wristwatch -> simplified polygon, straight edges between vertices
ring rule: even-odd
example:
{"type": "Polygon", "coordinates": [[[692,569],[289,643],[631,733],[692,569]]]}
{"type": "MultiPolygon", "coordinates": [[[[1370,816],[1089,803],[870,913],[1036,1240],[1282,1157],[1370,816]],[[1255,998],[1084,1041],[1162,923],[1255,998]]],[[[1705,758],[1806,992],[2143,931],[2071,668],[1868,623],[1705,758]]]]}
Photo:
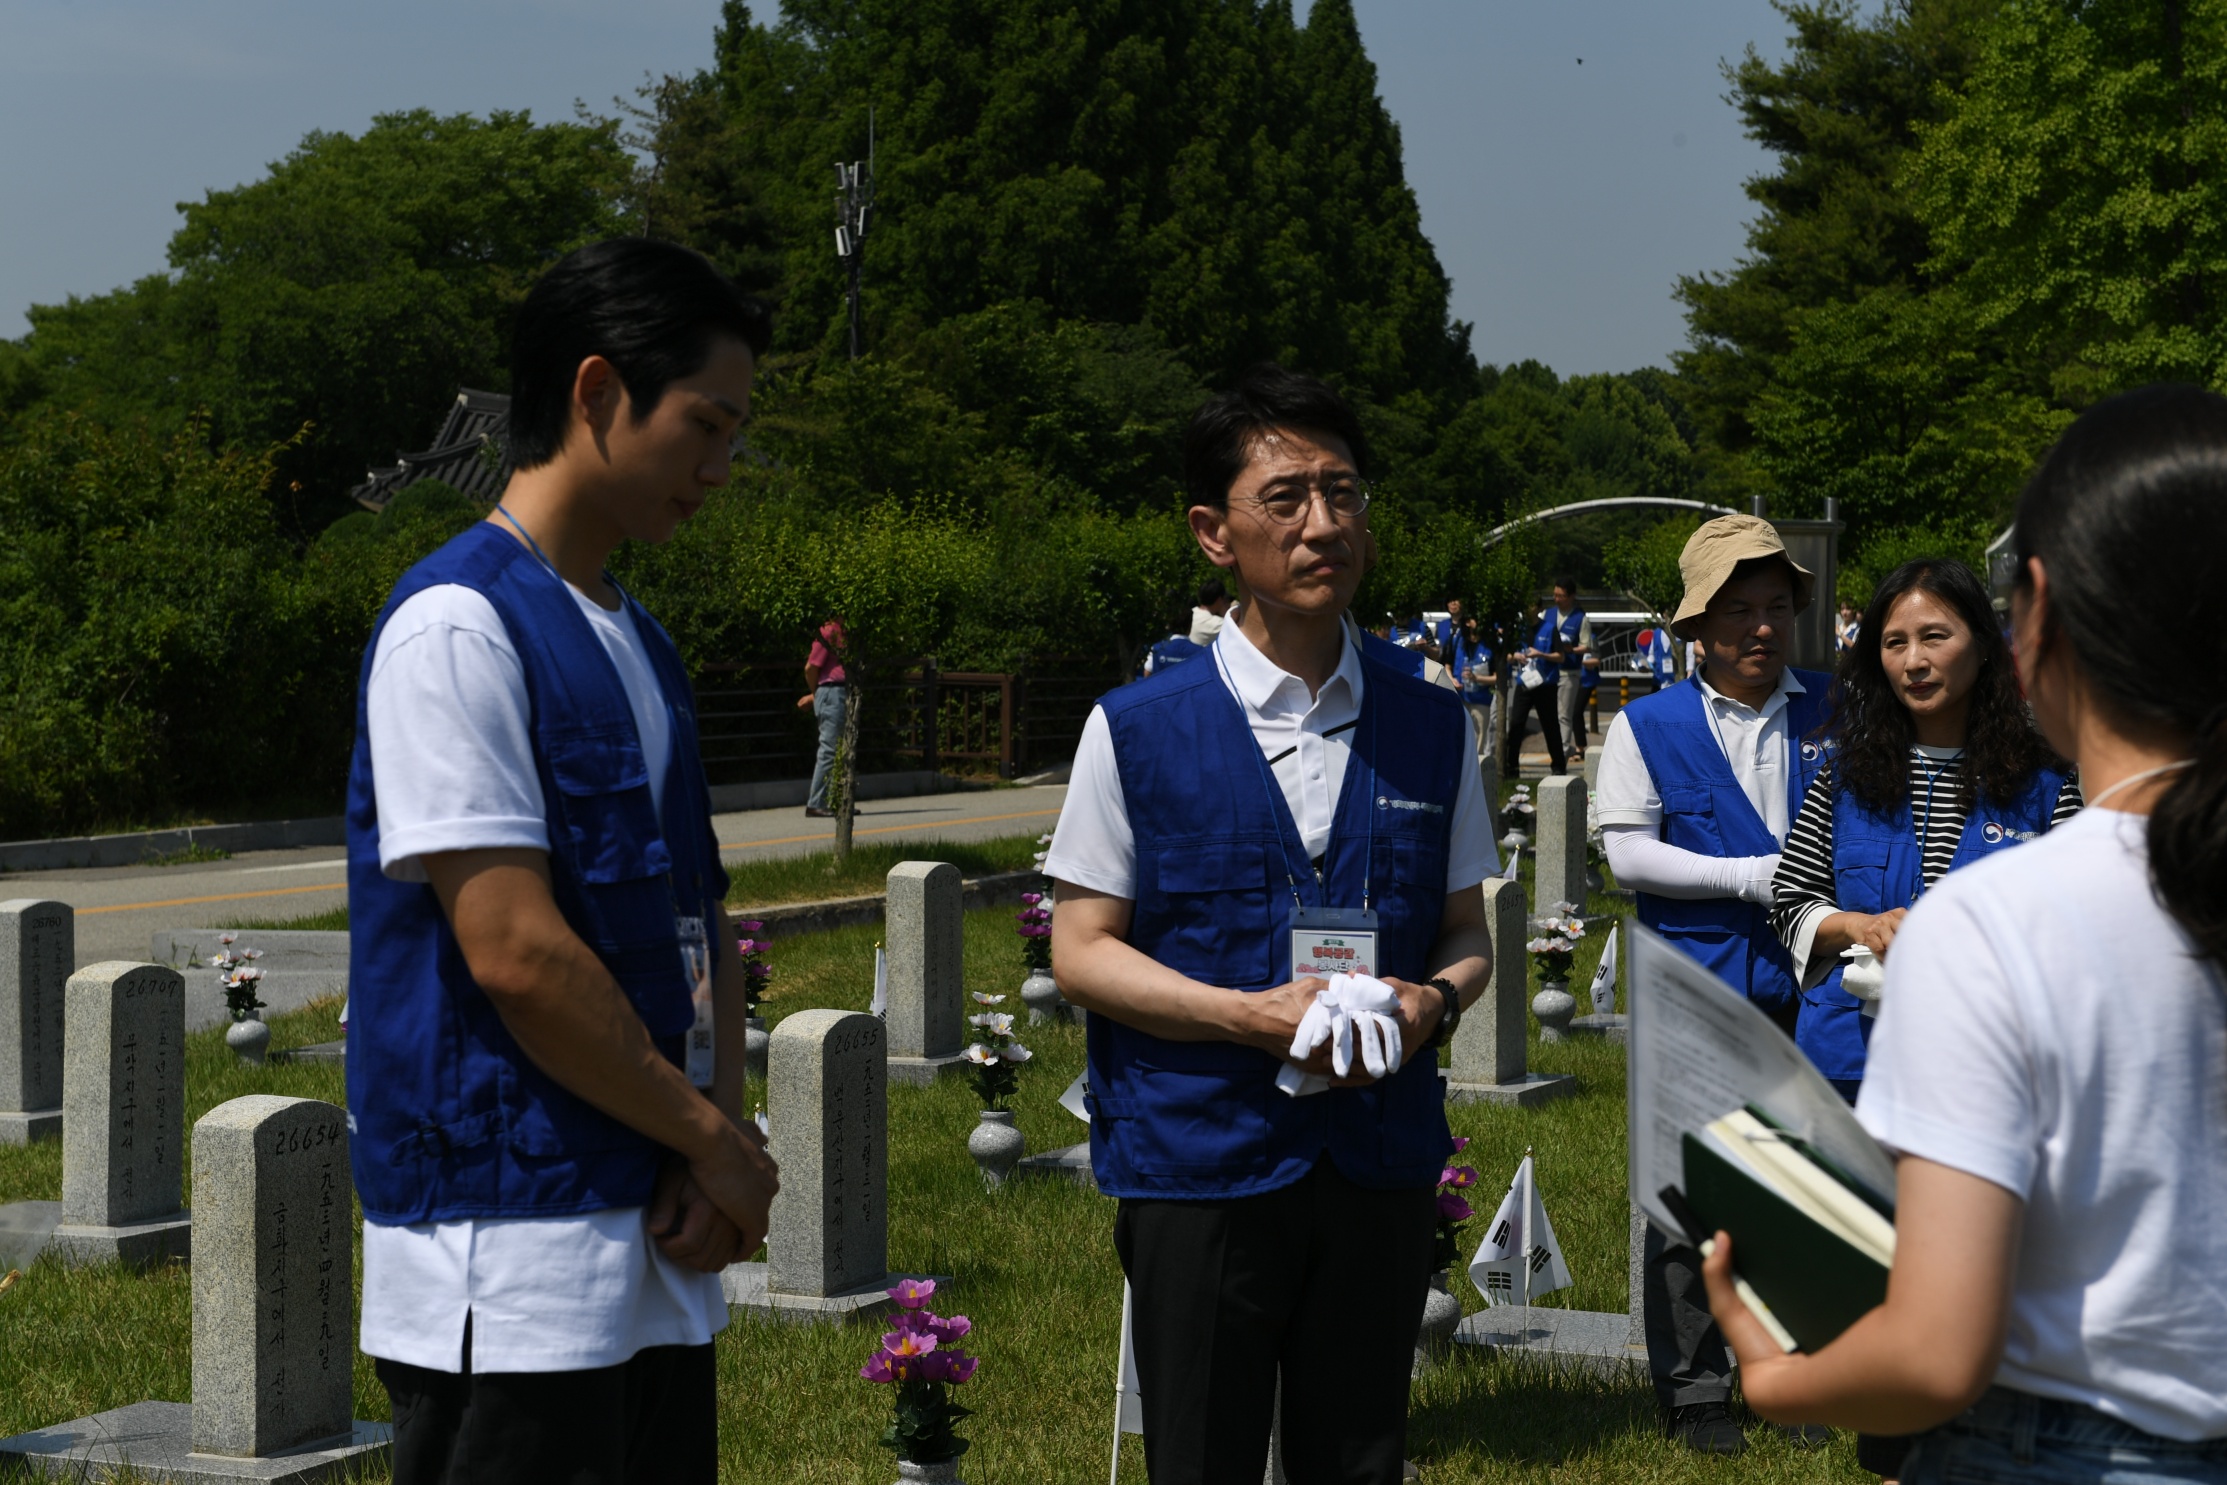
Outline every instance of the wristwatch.
{"type": "Polygon", "coordinates": [[[1443,1001],[1443,1011],[1438,1025],[1426,1046],[1434,1048],[1448,1043],[1458,1028],[1462,1013],[1458,993],[1453,985],[1443,977],[1434,977],[1425,983],[1440,989],[1443,1001]]]}

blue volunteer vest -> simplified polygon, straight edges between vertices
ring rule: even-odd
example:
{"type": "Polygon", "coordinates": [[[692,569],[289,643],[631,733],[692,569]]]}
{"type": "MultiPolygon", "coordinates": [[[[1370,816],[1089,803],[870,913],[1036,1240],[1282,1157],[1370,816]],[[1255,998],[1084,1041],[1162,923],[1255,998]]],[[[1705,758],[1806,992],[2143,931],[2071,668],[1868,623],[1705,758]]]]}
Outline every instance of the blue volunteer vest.
{"type": "Polygon", "coordinates": [[[1150,652],[1155,672],[1204,656],[1207,652],[1206,647],[1197,644],[1184,635],[1173,635],[1152,646],[1150,652]]]}
{"type": "Polygon", "coordinates": [[[1463,641],[1457,644],[1454,661],[1457,681],[1461,683],[1463,699],[1470,705],[1487,705],[1494,699],[1495,689],[1492,685],[1483,683],[1470,684],[1466,673],[1472,668],[1491,670],[1493,663],[1493,651],[1488,647],[1463,641]]]}
{"type": "MultiPolygon", "coordinates": [[[[363,707],[378,631],[365,650],[347,813],[350,928],[350,1044],[346,1070],[353,1174],[367,1220],[392,1225],[464,1218],[558,1215],[646,1204],[664,1151],[653,1142],[560,1087],[523,1053],[472,976],[430,885],[391,881],[380,869],[374,771],[363,707]]],[[[553,895],[566,921],[608,967],[662,1050],[677,1063],[694,1012],[680,957],[675,915],[714,917],[728,885],[717,855],[688,679],[669,637],[626,598],[672,715],[672,758],[659,819],[637,730],[618,672],[564,583],[513,537],[481,522],[414,566],[397,584],[377,628],[411,595],[438,584],[460,584],[487,597],[519,652],[529,700],[535,764],[547,810],[553,895]]]]}
{"type": "MultiPolygon", "coordinates": [[[[1467,756],[1460,704],[1454,692],[1390,670],[1363,646],[1364,698],[1318,886],[1282,791],[1263,779],[1262,755],[1216,664],[1182,667],[1103,698],[1137,859],[1130,943],[1155,961],[1208,984],[1255,992],[1289,982],[1292,891],[1286,876],[1287,854],[1307,905],[1360,906],[1366,884],[1379,920],[1379,973],[1413,981],[1425,976],[1443,911],[1453,808],[1467,756]]],[[[1232,1042],[1175,1042],[1094,1014],[1087,1029],[1093,1167],[1101,1190],[1118,1197],[1230,1198],[1275,1190],[1298,1180],[1326,1154],[1356,1185],[1389,1190],[1433,1185],[1452,1149],[1436,1055],[1418,1051],[1397,1074],[1371,1085],[1293,1099],[1274,1087],[1281,1059],[1232,1042]]]]}
{"type": "MultiPolygon", "coordinates": [[[[1575,608],[1565,617],[1559,617],[1556,609],[1550,605],[1544,612],[1531,641],[1532,648],[1544,651],[1553,651],[1577,645],[1586,617],[1584,610],[1575,608]]],[[[1559,681],[1560,663],[1541,658],[1536,662],[1546,683],[1551,685],[1559,681]]]]}
{"type": "MultiPolygon", "coordinates": [[[[1884,814],[1870,808],[1844,787],[1835,787],[1833,814],[1835,901],[1839,910],[1875,914],[1914,904],[1923,893],[1922,856],[1911,798],[1884,814]]],[[[1849,1082],[1862,1080],[1873,1019],[1861,1013],[1861,1003],[1842,987],[1844,964],[1836,963],[1829,976],[1801,993],[1796,1042],[1827,1078],[1849,1082]]],[[[1952,871],[2047,832],[2066,774],[2043,768],[2008,806],[1996,804],[1982,794],[1967,820],[1948,870],[1952,871]]]]}
{"type": "MultiPolygon", "coordinates": [[[[1670,845],[1711,857],[1738,858],[1776,854],[1781,848],[1741,788],[1711,728],[1699,676],[1634,701],[1624,711],[1663,806],[1661,838],[1670,845]]],[[[1735,898],[1679,899],[1637,893],[1636,917],[1768,1011],[1783,1012],[1795,1006],[1798,991],[1789,954],[1768,922],[1768,908],[1735,898]]],[[[1827,675],[1799,670],[1791,672],[1807,690],[1787,697],[1789,821],[1828,750],[1811,739],[1827,713],[1827,675]]]]}

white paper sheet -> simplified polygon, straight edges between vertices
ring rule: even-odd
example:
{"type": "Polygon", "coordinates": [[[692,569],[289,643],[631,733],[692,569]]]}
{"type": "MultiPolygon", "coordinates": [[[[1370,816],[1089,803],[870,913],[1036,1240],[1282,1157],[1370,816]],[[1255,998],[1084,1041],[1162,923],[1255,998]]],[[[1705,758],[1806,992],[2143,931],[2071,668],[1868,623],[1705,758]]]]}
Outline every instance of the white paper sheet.
{"type": "Polygon", "coordinates": [[[1858,1124],[1849,1108],[1788,1037],[1763,1012],[1674,945],[1632,920],[1627,946],[1630,1196],[1659,1227],[1672,1234],[1683,1229],[1657,1196],[1663,1186],[1684,1187],[1681,1137],[1751,1102],[1888,1201],[1894,1194],[1894,1169],[1888,1154],[1858,1124]]]}

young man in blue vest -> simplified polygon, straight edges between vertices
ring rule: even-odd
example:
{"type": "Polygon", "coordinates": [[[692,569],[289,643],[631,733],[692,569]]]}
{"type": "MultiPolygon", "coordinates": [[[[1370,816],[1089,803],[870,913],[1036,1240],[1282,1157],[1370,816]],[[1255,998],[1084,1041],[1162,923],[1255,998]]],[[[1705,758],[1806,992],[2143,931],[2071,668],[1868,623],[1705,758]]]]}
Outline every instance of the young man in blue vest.
{"type": "Polygon", "coordinates": [[[723,484],[771,325],[764,309],[693,252],[629,238],[582,248],[545,272],[520,305],[513,335],[512,476],[494,513],[404,574],[379,621],[363,664],[348,810],[352,1008],[347,1076],[353,1172],[365,1215],[362,1343],[392,1399],[397,1483],[714,1481],[717,1447],[711,1338],[727,1322],[718,1270],[762,1241],[776,1176],[761,1135],[742,1115],[744,992],[700,758],[689,683],[670,639],[609,577],[604,563],[625,539],[663,542],[723,484]]]}
{"type": "Polygon", "coordinates": [[[1343,400],[1317,380],[1263,366],[1202,408],[1185,438],[1191,529],[1208,558],[1234,575],[1240,598],[1207,657],[1107,695],[1088,720],[1046,870],[1057,880],[1053,967],[1066,996],[1088,1010],[1092,1160],[1099,1187],[1120,1200],[1114,1240],[1129,1282],[1149,1472],[1156,1485],[1212,1485],[1261,1477],[1280,1374],[1284,1460],[1294,1485],[1393,1485],[1402,1474],[1409,1373],[1433,1250],[1434,1188],[1450,1145],[1436,1050],[1487,978],[1488,946],[1479,885],[1496,861],[1475,751],[1458,693],[1385,664],[1343,619],[1373,556],[1359,423],[1343,400]],[[1292,1062],[1295,1032],[1327,982],[1304,967],[1334,963],[1365,971],[1391,990],[1381,1024],[1398,1032],[1375,1074],[1360,1057],[1341,1078],[1323,1048],[1292,1062]]]}
{"type": "MultiPolygon", "coordinates": [[[[1795,616],[1812,601],[1813,576],[1791,561],[1776,530],[1762,518],[1735,514],[1704,523],[1682,550],[1684,592],[1671,632],[1699,644],[1703,666],[1685,681],[1631,703],[1610,724],[1597,773],[1597,810],[1608,860],[1620,886],[1636,890],[1638,919],[1690,954],[1792,1031],[1799,1000],[1791,960],[1768,921],[1772,881],[1784,841],[1822,754],[1814,737],[1826,714],[1829,677],[1787,664],[1795,616]]],[[[1730,1367],[1721,1336],[1708,1312],[1698,1253],[1649,1228],[1643,1274],[1646,1333],[1655,1388],[1671,1432],[1699,1452],[1737,1454],[1746,1445],[1729,1413],[1730,1367]]]]}

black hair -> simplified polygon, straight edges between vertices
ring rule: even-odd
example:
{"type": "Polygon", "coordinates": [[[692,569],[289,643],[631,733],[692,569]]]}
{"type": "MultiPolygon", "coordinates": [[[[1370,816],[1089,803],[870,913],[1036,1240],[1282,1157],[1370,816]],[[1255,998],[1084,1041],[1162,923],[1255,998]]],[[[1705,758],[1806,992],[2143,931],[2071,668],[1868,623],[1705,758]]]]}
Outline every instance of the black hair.
{"type": "Polygon", "coordinates": [[[625,388],[633,421],[639,423],[655,409],[671,383],[699,372],[710,358],[714,337],[724,334],[744,342],[758,359],[771,347],[772,319],[765,303],[745,294],[703,256],[675,244],[642,238],[619,238],[582,246],[549,268],[532,286],[519,310],[512,335],[512,388],[508,448],[514,468],[533,468],[557,457],[569,425],[572,392],[580,362],[594,354],[610,361],[625,388]]]}
{"type": "Polygon", "coordinates": [[[1227,588],[1219,577],[1209,576],[1197,587],[1196,606],[1203,608],[1228,598],[1227,588]]]}
{"type": "Polygon", "coordinates": [[[1573,599],[1579,594],[1580,590],[1577,580],[1573,575],[1564,574],[1554,578],[1551,583],[1551,588],[1566,591],[1572,595],[1573,599]]]}
{"type": "Polygon", "coordinates": [[[1367,458],[1366,440],[1357,416],[1343,398],[1323,381],[1270,363],[1261,363],[1247,370],[1230,389],[1208,400],[1195,414],[1185,434],[1183,452],[1184,480],[1191,504],[1226,508],[1229,491],[1251,457],[1253,445],[1262,435],[1278,428],[1297,429],[1341,439],[1351,455],[1357,471],[1365,473],[1367,458]]]}
{"type": "Polygon", "coordinates": [[[2031,558],[2042,560],[2051,590],[2044,642],[2060,636],[2068,642],[2085,680],[2116,720],[2183,740],[2194,766],[2170,775],[2151,813],[2147,836],[2153,892],[2209,959],[2227,964],[2227,671],[2216,637],[2227,622],[2227,398],[2195,386],[2167,384],[2120,394],[2086,411],[2053,446],[2020,495],[2016,515],[2017,587],[2032,590],[2031,558]]]}
{"type": "Polygon", "coordinates": [[[1900,565],[1881,582],[1863,612],[1857,641],[1839,658],[1827,728],[1837,739],[1836,780],[1866,806],[1881,813],[1898,807],[1907,797],[1914,722],[1886,673],[1880,650],[1886,622],[1896,603],[1912,591],[1923,591],[1951,611],[1970,633],[1980,664],[1969,701],[1964,763],[1959,782],[1962,807],[1969,814],[1982,794],[2000,806],[2015,800],[2041,768],[2061,764],[2033,724],[2021,694],[2010,655],[1984,585],[1966,565],[1953,559],[1921,558],[1900,565]]]}

